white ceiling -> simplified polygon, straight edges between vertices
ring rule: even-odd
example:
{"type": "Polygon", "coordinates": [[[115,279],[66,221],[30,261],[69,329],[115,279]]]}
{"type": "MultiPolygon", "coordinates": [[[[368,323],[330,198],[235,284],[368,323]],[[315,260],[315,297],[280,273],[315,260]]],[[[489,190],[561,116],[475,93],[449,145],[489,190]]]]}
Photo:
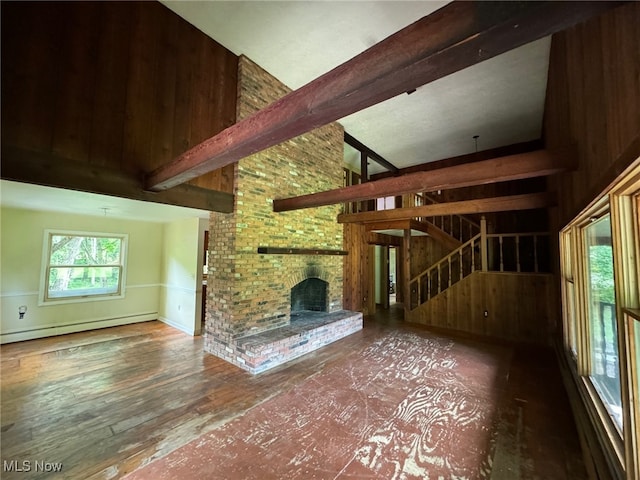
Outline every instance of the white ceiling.
{"type": "MultiPolygon", "coordinates": [[[[474,135],[479,135],[478,149],[482,150],[541,138],[550,41],[547,37],[421,87],[411,95],[404,94],[339,120],[346,131],[398,167],[403,167],[475,152],[474,135]]],[[[296,89],[348,60],[390,35],[443,6],[449,2],[419,1],[162,1],[166,6],[234,53],[246,55],[291,88],[296,89]]],[[[346,148],[349,162],[359,166],[359,153],[346,148]]],[[[370,160],[370,172],[374,173],[383,170],[370,160]]]]}

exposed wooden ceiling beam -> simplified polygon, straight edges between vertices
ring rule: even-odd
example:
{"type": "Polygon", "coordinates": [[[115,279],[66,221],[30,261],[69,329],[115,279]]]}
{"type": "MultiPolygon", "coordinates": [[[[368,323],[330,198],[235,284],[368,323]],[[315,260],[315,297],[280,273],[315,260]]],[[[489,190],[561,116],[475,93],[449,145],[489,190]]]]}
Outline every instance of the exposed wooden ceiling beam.
{"type": "Polygon", "coordinates": [[[443,190],[549,175],[565,171],[573,166],[573,158],[562,152],[552,154],[544,149],[539,151],[502,157],[463,165],[459,165],[426,172],[418,172],[397,177],[387,178],[370,182],[317,193],[283,199],[274,199],[273,210],[279,212],[350,202],[354,202],[413,193],[443,190]]]}
{"type": "Polygon", "coordinates": [[[122,170],[90,165],[65,158],[3,144],[1,148],[2,166],[1,177],[8,180],[107,195],[149,202],[227,213],[233,212],[234,196],[228,193],[211,190],[186,184],[167,191],[157,192],[150,192],[143,189],[142,179],[122,170]]]}
{"type": "Polygon", "coordinates": [[[370,181],[422,171],[430,171],[442,168],[496,158],[505,156],[531,152],[542,149],[544,149],[544,142],[540,139],[531,141],[508,145],[476,152],[411,166],[402,168],[396,173],[386,171],[374,174],[370,176],[370,181]]]}
{"type": "Polygon", "coordinates": [[[490,58],[571,26],[614,6],[617,2],[478,2],[453,2],[394,34],[341,65],[268,106],[262,110],[199,144],[147,176],[146,188],[155,191],[167,189],[306,132],[490,58]]]}
{"type": "Polygon", "coordinates": [[[368,158],[369,158],[388,170],[393,173],[398,173],[399,169],[383,157],[360,142],[355,138],[349,134],[345,130],[344,135],[344,139],[345,143],[346,143],[360,152],[366,154],[368,158]]]}
{"type": "Polygon", "coordinates": [[[339,214],[338,223],[373,223],[432,216],[473,214],[534,209],[550,207],[556,205],[556,194],[549,192],[478,199],[427,205],[422,206],[349,214],[339,214]]]}

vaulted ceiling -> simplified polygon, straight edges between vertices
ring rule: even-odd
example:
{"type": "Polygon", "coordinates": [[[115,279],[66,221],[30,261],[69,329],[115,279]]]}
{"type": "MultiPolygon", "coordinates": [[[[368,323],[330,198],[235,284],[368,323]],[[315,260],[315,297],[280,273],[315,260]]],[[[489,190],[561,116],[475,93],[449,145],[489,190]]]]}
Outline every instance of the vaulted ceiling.
{"type": "MultiPolygon", "coordinates": [[[[550,40],[547,36],[419,87],[410,94],[404,93],[378,104],[339,119],[347,132],[400,168],[423,163],[540,138],[543,120],[550,40]]],[[[293,89],[301,87],[416,21],[438,10],[450,2],[408,1],[323,1],[240,1],[161,1],[170,9],[236,54],[246,55],[293,89]]],[[[345,147],[345,157],[359,165],[358,151],[345,147]]],[[[383,170],[370,160],[370,174],[383,170]]]]}
{"type": "MultiPolygon", "coordinates": [[[[470,153],[476,150],[474,136],[478,134],[477,149],[482,150],[538,139],[541,135],[550,43],[550,37],[545,37],[421,87],[411,95],[403,94],[338,120],[347,132],[400,168],[470,153]]],[[[291,88],[295,90],[348,60],[397,31],[440,8],[449,2],[419,1],[301,1],[297,2],[263,1],[162,1],[166,6],[234,53],[246,55],[291,88]]],[[[345,158],[359,168],[359,153],[347,146],[345,158]]],[[[370,160],[370,174],[384,170],[370,160]]]]}

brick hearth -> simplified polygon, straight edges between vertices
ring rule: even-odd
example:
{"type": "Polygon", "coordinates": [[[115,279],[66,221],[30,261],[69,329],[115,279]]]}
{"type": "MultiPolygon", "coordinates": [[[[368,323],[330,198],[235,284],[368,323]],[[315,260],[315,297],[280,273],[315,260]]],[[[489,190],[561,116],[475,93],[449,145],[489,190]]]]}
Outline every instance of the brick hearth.
{"type": "Polygon", "coordinates": [[[306,311],[299,314],[299,319],[292,319],[289,325],[257,334],[236,339],[236,348],[238,360],[242,362],[245,368],[252,373],[259,373],[318,349],[333,342],[362,329],[363,325],[362,313],[343,310],[331,313],[306,311]]]}

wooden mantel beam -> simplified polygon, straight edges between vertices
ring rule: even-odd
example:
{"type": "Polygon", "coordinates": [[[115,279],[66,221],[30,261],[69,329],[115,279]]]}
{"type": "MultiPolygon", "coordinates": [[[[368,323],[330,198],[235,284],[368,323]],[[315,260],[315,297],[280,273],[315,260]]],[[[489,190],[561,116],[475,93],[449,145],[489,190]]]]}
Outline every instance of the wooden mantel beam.
{"type": "Polygon", "coordinates": [[[556,205],[556,194],[548,192],[537,193],[470,200],[426,205],[422,206],[349,214],[339,214],[338,223],[374,223],[423,217],[447,215],[459,215],[509,211],[524,210],[550,207],[556,205]]]}
{"type": "Polygon", "coordinates": [[[419,172],[321,192],[283,199],[275,199],[273,203],[273,211],[281,212],[341,203],[363,201],[378,198],[421,192],[444,190],[549,175],[561,172],[573,167],[573,156],[565,151],[552,154],[546,150],[507,156],[468,164],[442,168],[438,170],[419,172]]]}
{"type": "Polygon", "coordinates": [[[145,188],[155,191],[167,189],[218,168],[378,103],[520,46],[569,27],[614,6],[618,2],[561,2],[551,1],[529,2],[462,2],[451,3],[394,34],[346,62],[258,112],[199,144],[147,176],[145,188]]]}

